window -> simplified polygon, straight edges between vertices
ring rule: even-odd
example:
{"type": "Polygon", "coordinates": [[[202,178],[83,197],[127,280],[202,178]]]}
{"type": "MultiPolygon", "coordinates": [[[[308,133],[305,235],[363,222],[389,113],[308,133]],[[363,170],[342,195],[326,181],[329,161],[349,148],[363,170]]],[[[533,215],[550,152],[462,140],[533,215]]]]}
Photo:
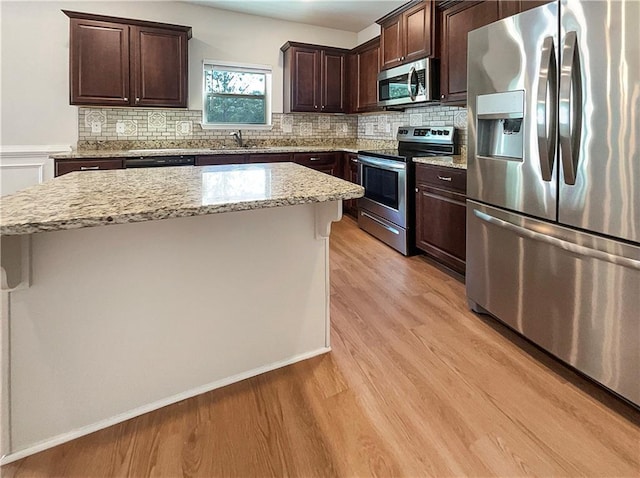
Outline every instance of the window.
{"type": "Polygon", "coordinates": [[[270,66],[262,65],[249,65],[205,60],[203,66],[203,128],[216,128],[271,129],[271,84],[272,70],[270,66]]]}

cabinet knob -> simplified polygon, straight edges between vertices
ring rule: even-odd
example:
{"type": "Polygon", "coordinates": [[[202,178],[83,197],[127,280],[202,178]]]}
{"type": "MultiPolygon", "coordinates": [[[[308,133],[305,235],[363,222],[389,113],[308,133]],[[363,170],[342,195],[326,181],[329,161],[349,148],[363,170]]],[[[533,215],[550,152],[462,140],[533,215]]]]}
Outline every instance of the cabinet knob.
{"type": "Polygon", "coordinates": [[[418,193],[419,191],[419,189],[417,188],[415,188],[415,192],[418,193]]]}
{"type": "Polygon", "coordinates": [[[321,108],[323,111],[325,108],[324,104],[321,108]]]}
{"type": "Polygon", "coordinates": [[[441,95],[441,99],[443,99],[447,96],[444,94],[443,94],[441,95]]]}
{"type": "Polygon", "coordinates": [[[124,97],[123,99],[124,101],[128,101],[129,100],[128,97],[124,97]]]}
{"type": "Polygon", "coordinates": [[[136,97],[135,102],[138,103],[139,103],[140,99],[139,97],[136,97]]]}
{"type": "Polygon", "coordinates": [[[405,57],[403,56],[399,59],[403,61],[404,59],[405,61],[405,57]]]}
{"type": "Polygon", "coordinates": [[[314,105],[314,109],[317,109],[319,107],[316,105],[314,105]]]}

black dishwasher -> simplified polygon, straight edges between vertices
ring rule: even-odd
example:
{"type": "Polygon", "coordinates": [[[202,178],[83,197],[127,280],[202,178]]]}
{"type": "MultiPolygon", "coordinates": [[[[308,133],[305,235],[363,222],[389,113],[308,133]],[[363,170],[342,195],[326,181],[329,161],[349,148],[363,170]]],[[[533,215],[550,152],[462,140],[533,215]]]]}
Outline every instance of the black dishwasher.
{"type": "Polygon", "coordinates": [[[126,158],[124,161],[125,168],[135,168],[158,167],[181,166],[191,166],[195,165],[195,156],[191,155],[176,155],[174,156],[147,156],[131,158],[126,158]]]}

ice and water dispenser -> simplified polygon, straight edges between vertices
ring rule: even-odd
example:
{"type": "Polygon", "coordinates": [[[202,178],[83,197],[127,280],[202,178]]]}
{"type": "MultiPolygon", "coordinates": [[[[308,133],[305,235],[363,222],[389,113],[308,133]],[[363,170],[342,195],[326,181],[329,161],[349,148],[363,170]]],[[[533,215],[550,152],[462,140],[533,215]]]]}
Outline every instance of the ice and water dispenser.
{"type": "Polygon", "coordinates": [[[519,90],[482,95],[477,96],[476,112],[477,122],[477,141],[476,150],[477,156],[489,159],[500,159],[522,161],[524,149],[524,126],[523,122],[524,112],[524,91],[519,90]]]}

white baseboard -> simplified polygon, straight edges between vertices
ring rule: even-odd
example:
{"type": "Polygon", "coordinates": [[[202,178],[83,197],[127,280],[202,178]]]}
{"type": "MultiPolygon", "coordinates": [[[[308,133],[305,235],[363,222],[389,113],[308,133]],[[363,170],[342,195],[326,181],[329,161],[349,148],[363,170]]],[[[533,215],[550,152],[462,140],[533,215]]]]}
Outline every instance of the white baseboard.
{"type": "Polygon", "coordinates": [[[168,397],[101,421],[51,438],[24,449],[0,457],[0,465],[4,465],[28,456],[116,424],[175,403],[261,374],[304,360],[332,351],[330,347],[324,347],[302,354],[296,355],[288,359],[260,367],[223,379],[168,397]]]}

